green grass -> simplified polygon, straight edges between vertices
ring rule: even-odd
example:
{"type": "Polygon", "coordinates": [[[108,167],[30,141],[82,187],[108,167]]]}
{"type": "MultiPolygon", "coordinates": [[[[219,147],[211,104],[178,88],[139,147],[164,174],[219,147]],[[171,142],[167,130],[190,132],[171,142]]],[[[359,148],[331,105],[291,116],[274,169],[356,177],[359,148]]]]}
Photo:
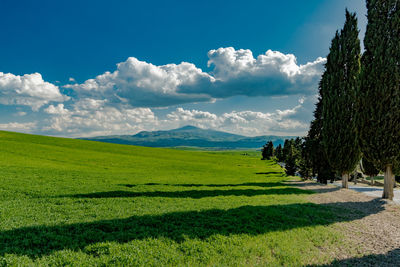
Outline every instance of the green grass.
{"type": "Polygon", "coordinates": [[[84,266],[109,265],[170,266],[256,266],[324,264],[334,260],[333,252],[346,245],[341,234],[331,225],[336,222],[351,220],[333,204],[317,205],[309,202],[308,197],[312,192],[290,187],[282,182],[287,179],[278,165],[271,161],[261,161],[257,153],[187,151],[138,147],[12,133],[0,131],[0,265],[61,265],[84,266]]]}
{"type": "MultiPolygon", "coordinates": [[[[383,181],[384,180],[384,176],[375,176],[374,179],[374,181],[383,181]]],[[[370,181],[371,179],[371,177],[367,177],[366,180],[370,181]]]]}

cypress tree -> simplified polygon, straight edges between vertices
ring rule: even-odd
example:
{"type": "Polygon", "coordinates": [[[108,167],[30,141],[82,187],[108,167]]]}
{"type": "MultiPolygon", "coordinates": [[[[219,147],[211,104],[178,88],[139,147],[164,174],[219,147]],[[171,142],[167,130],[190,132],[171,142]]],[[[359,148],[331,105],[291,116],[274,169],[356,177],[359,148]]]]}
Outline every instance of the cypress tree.
{"type": "Polygon", "coordinates": [[[294,142],[295,149],[298,149],[296,150],[301,151],[303,142],[303,139],[299,137],[296,137],[293,142],[294,142]]]}
{"type": "Polygon", "coordinates": [[[310,139],[308,136],[304,138],[304,142],[302,142],[299,163],[299,172],[302,178],[306,179],[310,179],[311,178],[313,173],[312,168],[312,161],[310,155],[310,139]]]}
{"type": "Polygon", "coordinates": [[[262,157],[261,160],[265,160],[267,158],[267,154],[266,145],[263,145],[263,148],[261,150],[262,157]]]}
{"type": "Polygon", "coordinates": [[[356,93],[359,85],[360,61],[360,42],[358,36],[357,19],[355,13],[351,13],[346,10],[346,21],[344,27],[341,32],[337,32],[333,39],[325,68],[326,76],[321,85],[324,97],[322,99],[322,143],[328,160],[333,169],[342,174],[342,188],[348,188],[348,183],[349,175],[356,167],[360,158],[360,151],[357,140],[355,118],[354,120],[355,112],[356,93]]]}
{"type": "Polygon", "coordinates": [[[371,180],[371,183],[373,186],[374,182],[374,177],[378,175],[379,173],[379,171],[372,162],[368,160],[364,157],[363,156],[361,166],[361,170],[365,175],[369,176],[371,180]]]}
{"type": "Polygon", "coordinates": [[[272,141],[268,141],[270,142],[267,142],[267,144],[263,146],[262,153],[262,160],[268,159],[268,160],[272,158],[274,155],[274,147],[272,141]]]}
{"type": "Polygon", "coordinates": [[[283,149],[282,148],[283,156],[283,161],[285,161],[286,157],[287,157],[290,144],[291,140],[287,139],[285,139],[283,149]]]}
{"type": "Polygon", "coordinates": [[[326,184],[329,179],[333,181],[335,174],[328,162],[327,158],[322,146],[322,103],[323,93],[324,93],[321,89],[323,83],[327,76],[325,71],[322,76],[321,80],[319,84],[319,96],[314,113],[314,119],[311,124],[308,134],[305,141],[308,155],[310,158],[312,169],[312,175],[317,177],[318,182],[326,184]]]}
{"type": "Polygon", "coordinates": [[[271,159],[274,155],[274,146],[272,141],[269,141],[267,144],[267,151],[268,159],[271,159]]]}
{"type": "Polygon", "coordinates": [[[358,115],[357,120],[359,127],[359,136],[361,149],[366,157],[373,162],[376,167],[385,171],[383,198],[389,199],[393,199],[393,192],[394,178],[393,169],[399,166],[400,160],[400,39],[400,5],[399,0],[367,0],[368,18],[367,28],[364,41],[365,51],[362,60],[361,87],[357,95],[359,100],[357,104],[358,110],[358,115]]]}
{"type": "Polygon", "coordinates": [[[280,143],[275,150],[275,155],[277,159],[278,162],[283,162],[284,160],[283,155],[282,146],[280,143]]]}
{"type": "Polygon", "coordinates": [[[297,159],[296,150],[293,142],[289,142],[287,149],[287,155],[285,161],[285,171],[287,175],[295,175],[295,174],[297,170],[297,166],[296,157],[297,159]]]}

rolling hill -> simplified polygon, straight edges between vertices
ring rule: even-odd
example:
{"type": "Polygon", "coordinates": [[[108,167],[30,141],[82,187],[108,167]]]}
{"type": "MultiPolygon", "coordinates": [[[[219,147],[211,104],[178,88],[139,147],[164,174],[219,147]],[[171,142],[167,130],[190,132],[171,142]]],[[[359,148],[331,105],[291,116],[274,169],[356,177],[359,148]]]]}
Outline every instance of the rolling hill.
{"type": "Polygon", "coordinates": [[[293,187],[283,182],[288,179],[281,168],[273,161],[261,161],[259,152],[243,153],[239,151],[183,151],[174,149],[139,147],[71,139],[40,136],[0,131],[0,266],[260,266],[313,266],[332,262],[335,256],[332,252],[343,250],[343,241],[343,233],[338,232],[335,222],[346,221],[351,210],[343,215],[343,209],[310,203],[308,198],[312,192],[293,187]]]}
{"type": "Polygon", "coordinates": [[[217,150],[244,149],[256,149],[260,148],[268,141],[272,141],[274,145],[283,144],[284,140],[288,138],[295,138],[292,136],[276,136],[270,135],[264,136],[250,137],[219,131],[208,129],[203,129],[193,126],[186,126],[177,129],[162,131],[143,131],[133,135],[123,135],[103,136],[87,138],[81,138],[87,140],[98,141],[110,143],[133,145],[152,147],[193,147],[217,150]]]}

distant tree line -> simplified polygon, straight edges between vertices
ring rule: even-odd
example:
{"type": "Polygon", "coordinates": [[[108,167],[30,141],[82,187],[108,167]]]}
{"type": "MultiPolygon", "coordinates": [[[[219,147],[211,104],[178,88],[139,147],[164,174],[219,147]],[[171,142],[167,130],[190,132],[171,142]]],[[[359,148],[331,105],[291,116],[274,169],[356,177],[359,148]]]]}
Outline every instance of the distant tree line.
{"type": "Polygon", "coordinates": [[[319,84],[319,95],[314,113],[314,117],[306,137],[292,140],[286,140],[279,161],[284,161],[287,175],[292,175],[297,172],[304,178],[317,177],[318,181],[324,183],[341,175],[342,187],[347,188],[350,175],[359,165],[364,173],[369,176],[376,176],[380,171],[384,172],[384,187],[383,198],[393,199],[393,188],[395,184],[395,173],[400,174],[400,0],[367,0],[368,22],[364,42],[365,51],[361,54],[358,26],[356,14],[346,10],[344,28],[336,32],[331,44],[324,71],[319,84]]]}

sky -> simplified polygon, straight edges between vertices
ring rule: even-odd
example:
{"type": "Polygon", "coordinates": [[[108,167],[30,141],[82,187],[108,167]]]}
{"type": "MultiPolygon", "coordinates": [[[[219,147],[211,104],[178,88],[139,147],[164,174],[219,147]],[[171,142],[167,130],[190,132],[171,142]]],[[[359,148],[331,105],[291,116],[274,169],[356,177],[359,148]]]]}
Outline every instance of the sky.
{"type": "Polygon", "coordinates": [[[344,23],[345,8],[357,13],[359,19],[360,37],[362,41],[366,25],[366,10],[364,0],[355,0],[219,1],[183,1],[73,0],[66,1],[1,0],[0,19],[2,30],[0,37],[0,129],[4,130],[65,137],[83,137],[103,135],[132,134],[145,130],[165,130],[190,125],[250,136],[265,135],[304,135],[308,130],[317,97],[318,83],[322,74],[331,39],[344,23]]]}

